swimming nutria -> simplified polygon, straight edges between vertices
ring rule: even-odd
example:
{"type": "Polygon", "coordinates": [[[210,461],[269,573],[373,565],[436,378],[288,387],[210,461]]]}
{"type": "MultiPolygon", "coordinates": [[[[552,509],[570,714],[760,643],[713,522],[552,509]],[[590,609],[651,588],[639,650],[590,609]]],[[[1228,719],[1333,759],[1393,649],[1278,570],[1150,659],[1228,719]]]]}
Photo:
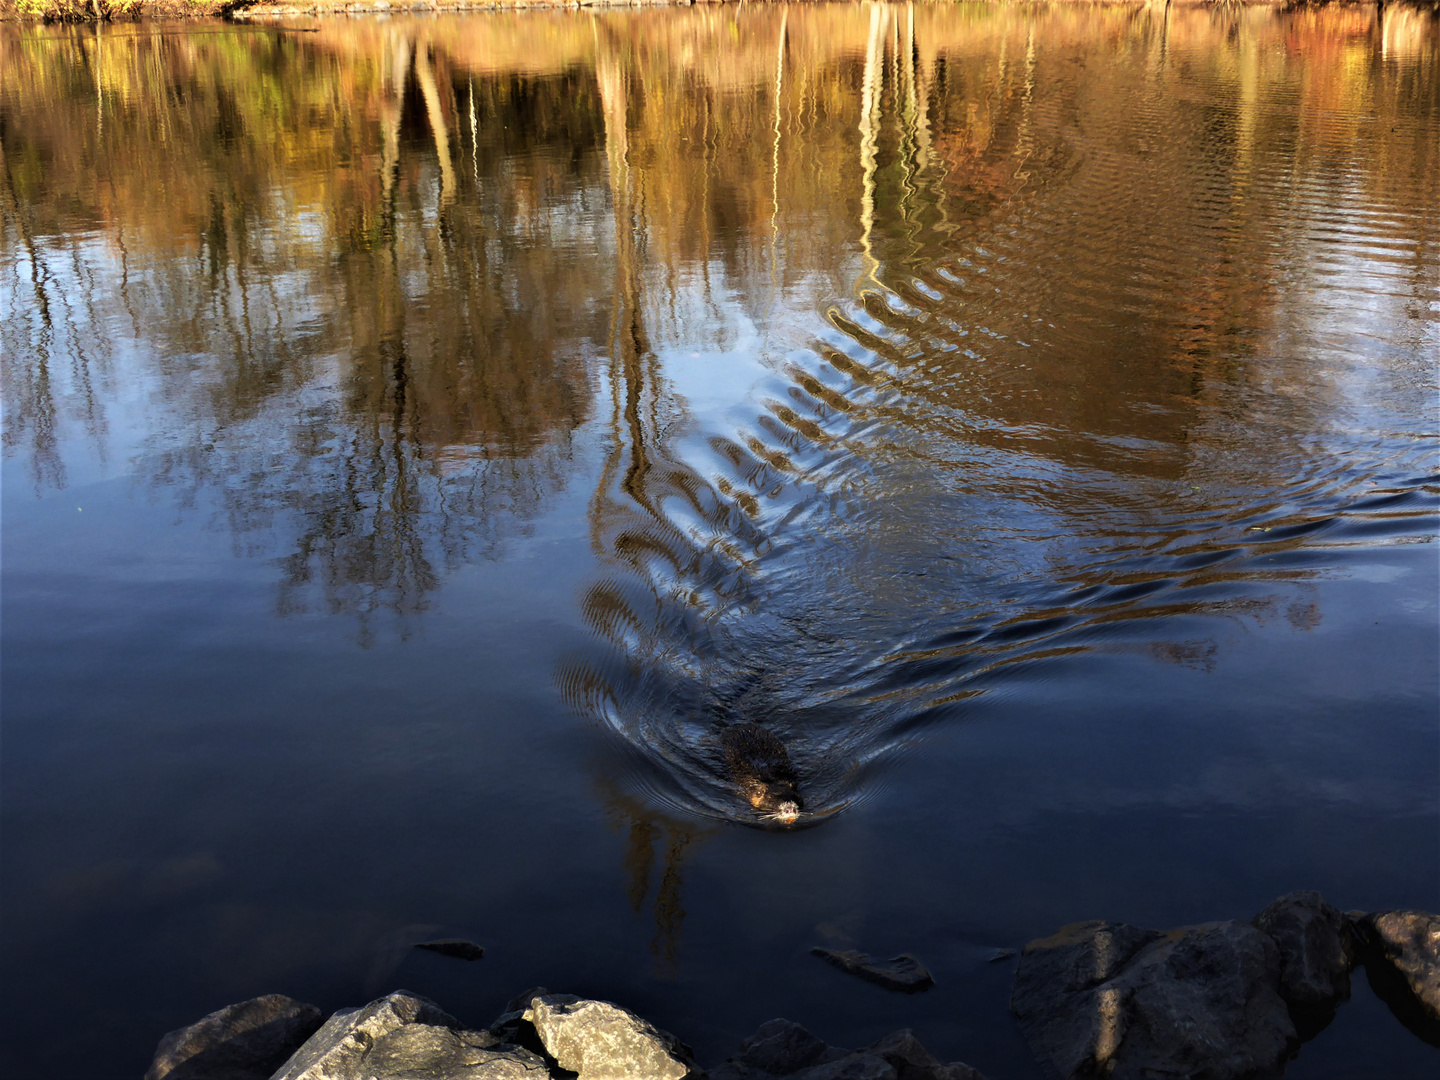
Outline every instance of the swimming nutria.
{"type": "Polygon", "coordinates": [[[799,782],[783,743],[766,729],[754,723],[742,723],[724,727],[720,733],[720,740],[728,770],[749,803],[766,818],[787,825],[796,822],[803,807],[798,788],[799,782]]]}

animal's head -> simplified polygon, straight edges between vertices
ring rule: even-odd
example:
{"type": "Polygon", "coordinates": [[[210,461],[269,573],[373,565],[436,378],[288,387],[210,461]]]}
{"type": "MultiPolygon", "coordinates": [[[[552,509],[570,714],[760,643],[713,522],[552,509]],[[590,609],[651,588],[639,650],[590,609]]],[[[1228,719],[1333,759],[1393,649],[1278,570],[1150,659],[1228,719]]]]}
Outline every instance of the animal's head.
{"type": "Polygon", "coordinates": [[[797,789],[793,784],[782,782],[768,785],[761,799],[756,802],[756,808],[766,820],[786,825],[794,824],[798,820],[803,809],[803,802],[797,789]]]}

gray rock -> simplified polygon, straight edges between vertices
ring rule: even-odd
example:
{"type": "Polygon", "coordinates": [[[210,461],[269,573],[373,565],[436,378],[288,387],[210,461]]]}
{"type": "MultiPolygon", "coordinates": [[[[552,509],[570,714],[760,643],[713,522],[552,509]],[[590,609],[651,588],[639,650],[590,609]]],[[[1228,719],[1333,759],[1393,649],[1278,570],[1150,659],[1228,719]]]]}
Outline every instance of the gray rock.
{"type": "Polygon", "coordinates": [[[792,1074],[793,1080],[897,1080],[897,1075],[893,1066],[882,1057],[860,1051],[855,1051],[833,1061],[818,1064],[792,1074]]]}
{"type": "Polygon", "coordinates": [[[845,1051],[831,1047],[797,1023],[777,1018],[764,1024],[748,1039],[734,1059],[762,1073],[777,1076],[788,1076],[802,1069],[823,1061],[830,1061],[844,1055],[845,1051]]]}
{"type": "Polygon", "coordinates": [[[542,994],[531,998],[522,1016],[533,1025],[546,1052],[564,1069],[579,1074],[580,1080],[679,1080],[691,1072],[694,1060],[690,1049],[670,1034],[660,1030],[634,1014],[614,1004],[562,994],[542,994]]]}
{"type": "Polygon", "coordinates": [[[798,1024],[778,1018],[761,1026],[734,1057],[709,1072],[710,1080],[770,1080],[783,1077],[789,1080],[985,1080],[981,1074],[962,1063],[941,1064],[928,1053],[909,1029],[892,1033],[869,1047],[851,1051],[829,1046],[798,1024]]]}
{"type": "Polygon", "coordinates": [[[378,1080],[549,1080],[551,1073],[543,1058],[520,1047],[502,1045],[489,1031],[457,1031],[447,1027],[416,1023],[400,1027],[379,1039],[363,1058],[363,1077],[378,1080]]]}
{"type": "Polygon", "coordinates": [[[483,947],[471,941],[460,939],[442,939],[415,943],[413,947],[445,956],[472,962],[481,959],[485,953],[483,947]]]}
{"type": "Polygon", "coordinates": [[[164,1035],[144,1080],[265,1080],[320,1027],[324,1016],[319,1008],[275,993],[225,1007],[191,1025],[164,1035]]]}
{"type": "Polygon", "coordinates": [[[1281,960],[1279,992],[1286,1001],[1302,1038],[1311,1038],[1327,1025],[1338,1005],[1350,997],[1350,973],[1356,963],[1353,934],[1348,918],[1327,903],[1317,891],[1291,893],[1274,901],[1255,917],[1252,924],[1275,940],[1281,960]]]}
{"type": "Polygon", "coordinates": [[[982,1073],[963,1063],[942,1064],[928,1052],[910,1029],[903,1029],[886,1036],[862,1052],[881,1058],[891,1065],[898,1080],[985,1080],[982,1073]]]}
{"type": "Polygon", "coordinates": [[[362,1008],[339,1010],[275,1072],[271,1080],[359,1080],[370,1075],[366,1068],[365,1058],[375,1044],[398,1029],[410,1024],[421,1024],[452,1028],[460,1028],[460,1023],[429,1000],[405,991],[396,991],[362,1008]]]}
{"type": "Polygon", "coordinates": [[[883,963],[876,962],[867,954],[856,951],[839,951],[814,946],[811,953],[844,970],[887,988],[907,992],[916,992],[924,990],[934,985],[934,980],[928,971],[913,955],[903,954],[883,963]]]}
{"type": "Polygon", "coordinates": [[[1278,993],[1281,953],[1273,940],[1246,922],[1210,923],[1162,934],[1124,925],[1094,922],[1068,926],[1052,937],[1025,946],[1012,997],[1012,1008],[1033,1051],[1065,1078],[1103,1075],[1114,1080],[1166,1076],[1228,1080],[1277,1073],[1297,1036],[1285,1003],[1278,993]]]}
{"type": "Polygon", "coordinates": [[[1415,910],[1398,910],[1366,914],[1352,913],[1368,978],[1372,987],[1403,1023],[1426,1042],[1440,1046],[1440,916],[1415,910]]]}

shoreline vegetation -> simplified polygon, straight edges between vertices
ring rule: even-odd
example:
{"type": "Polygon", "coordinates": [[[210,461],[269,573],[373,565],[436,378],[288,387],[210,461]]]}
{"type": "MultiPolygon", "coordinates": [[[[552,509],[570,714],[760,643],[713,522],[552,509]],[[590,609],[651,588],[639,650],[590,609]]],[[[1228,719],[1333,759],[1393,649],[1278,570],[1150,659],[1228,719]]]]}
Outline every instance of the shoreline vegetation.
{"type": "MultiPolygon", "coordinates": [[[[785,0],[303,0],[276,3],[263,0],[0,0],[0,22],[29,22],[71,24],[131,21],[150,19],[223,18],[237,20],[266,19],[298,16],[385,15],[396,13],[450,13],[541,9],[618,8],[761,2],[781,2],[785,0]]],[[[1382,12],[1391,6],[1440,14],[1440,0],[1108,0],[1138,6],[1265,7],[1292,10],[1329,6],[1376,7],[1382,12]]],[[[1107,0],[1056,0],[1065,3],[1103,3],[1107,0]]]]}

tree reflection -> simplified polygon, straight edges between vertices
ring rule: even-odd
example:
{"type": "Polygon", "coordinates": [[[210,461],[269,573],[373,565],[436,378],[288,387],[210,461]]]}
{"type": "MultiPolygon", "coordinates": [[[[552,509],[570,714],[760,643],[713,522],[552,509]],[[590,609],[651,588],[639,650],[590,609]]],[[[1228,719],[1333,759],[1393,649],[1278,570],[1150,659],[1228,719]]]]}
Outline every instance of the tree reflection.
{"type": "Polygon", "coordinates": [[[67,407],[96,418],[89,370],[128,322],[126,378],[152,377],[168,413],[137,464],[151,483],[177,491],[184,506],[213,506],[240,544],[282,545],[280,609],[340,612],[414,614],[453,565],[491,553],[565,483],[574,435],[592,408],[590,341],[604,338],[605,304],[587,288],[605,257],[603,245],[575,258],[575,240],[588,232],[585,146],[595,142],[593,93],[566,76],[522,86],[507,78],[460,76],[414,27],[390,31],[375,50],[373,72],[270,35],[236,40],[133,35],[108,41],[75,35],[41,43],[6,41],[12,72],[30,78],[45,113],[17,100],[8,75],[4,136],[10,236],[17,241],[6,305],[29,316],[6,327],[7,450],[25,449],[38,485],[64,483],[56,416],[67,407]],[[29,163],[44,159],[100,227],[81,258],[45,235],[71,228],[59,190],[44,189],[29,163]],[[134,179],[167,162],[172,204],[162,216],[134,179]],[[470,117],[468,173],[456,166],[461,94],[470,117]],[[69,329],[57,340],[51,297],[62,294],[69,329]],[[56,390],[53,363],[73,356],[74,377],[56,390]],[[63,166],[102,154],[99,178],[63,166]],[[99,97],[103,126],[86,115],[99,97]],[[336,113],[346,138],[328,133],[336,113]],[[67,48],[79,58],[47,64],[67,48]]]}
{"type": "MultiPolygon", "coordinates": [[[[117,378],[150,386],[164,413],[136,466],[146,480],[216,514],[238,543],[277,555],[282,610],[406,616],[421,611],[450,570],[515,538],[570,477],[582,427],[604,440],[588,523],[600,570],[580,609],[599,649],[558,674],[568,700],[615,732],[648,764],[639,785],[686,811],[734,817],[737,806],[711,744],[720,719],[763,718],[789,741],[821,808],[845,806],[868,762],[973,688],[980,674],[1129,634],[1156,657],[1209,670],[1215,642],[1168,626],[1193,617],[1253,618],[1300,569],[1259,563],[1350,509],[1363,484],[1405,477],[1424,433],[1346,365],[1364,325],[1421,325],[1437,280],[1433,215],[1437,63],[1432,24],[1413,12],[1233,10],[873,5],[326,22],[315,35],[114,36],[96,30],[0,36],[0,150],[4,155],[5,451],[25,456],[37,486],[63,484],[67,423],[101,444],[117,378]],[[1346,442],[1344,418],[1370,410],[1399,432],[1378,450],[1346,442]],[[729,393],[741,412],[694,403],[729,393]],[[1099,40],[1113,63],[1085,68],[1099,40]]],[[[1424,353],[1419,333],[1400,340],[1388,378],[1424,353]]]]}

